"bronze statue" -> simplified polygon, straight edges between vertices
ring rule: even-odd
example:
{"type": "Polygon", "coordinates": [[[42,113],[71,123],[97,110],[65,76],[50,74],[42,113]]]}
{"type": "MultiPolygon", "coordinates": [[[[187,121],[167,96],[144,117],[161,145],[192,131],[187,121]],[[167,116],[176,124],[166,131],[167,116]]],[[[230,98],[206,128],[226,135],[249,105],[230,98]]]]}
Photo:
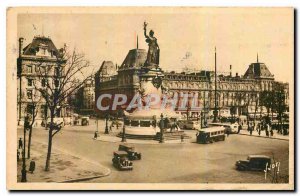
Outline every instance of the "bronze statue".
{"type": "Polygon", "coordinates": [[[147,42],[149,47],[147,57],[145,64],[145,66],[151,68],[153,67],[158,68],[159,62],[159,56],[160,50],[158,45],[157,40],[154,36],[154,31],[152,30],[151,29],[148,36],[147,33],[147,29],[146,31],[147,25],[146,21],[145,23],[144,21],[144,35],[146,39],[146,43],[147,42]]]}

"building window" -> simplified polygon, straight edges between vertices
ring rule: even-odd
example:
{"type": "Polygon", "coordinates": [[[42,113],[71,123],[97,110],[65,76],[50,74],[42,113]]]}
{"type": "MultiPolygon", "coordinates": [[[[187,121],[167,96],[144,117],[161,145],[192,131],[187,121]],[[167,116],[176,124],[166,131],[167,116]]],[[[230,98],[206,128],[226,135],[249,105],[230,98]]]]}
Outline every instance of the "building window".
{"type": "Polygon", "coordinates": [[[33,79],[27,79],[27,86],[32,87],[33,85],[33,79]]]}
{"type": "Polygon", "coordinates": [[[34,110],[34,105],[30,104],[27,105],[27,109],[26,109],[28,114],[33,114],[34,110]]]}
{"type": "Polygon", "coordinates": [[[43,78],[41,82],[42,87],[45,87],[46,85],[46,79],[43,78]]]}
{"type": "Polygon", "coordinates": [[[33,72],[32,67],[33,66],[29,65],[27,67],[27,73],[32,73],[33,72]]]}
{"type": "Polygon", "coordinates": [[[32,99],[32,90],[27,90],[27,97],[28,99],[32,99]]]}
{"type": "Polygon", "coordinates": [[[60,76],[60,71],[59,67],[55,67],[55,76],[60,76]]]}

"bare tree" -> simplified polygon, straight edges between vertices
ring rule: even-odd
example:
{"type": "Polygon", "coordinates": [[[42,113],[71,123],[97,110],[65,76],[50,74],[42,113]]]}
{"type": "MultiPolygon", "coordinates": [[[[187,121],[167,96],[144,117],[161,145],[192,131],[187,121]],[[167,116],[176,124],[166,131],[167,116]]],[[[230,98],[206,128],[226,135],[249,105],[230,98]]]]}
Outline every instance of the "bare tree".
{"type": "Polygon", "coordinates": [[[28,143],[27,154],[27,158],[30,159],[31,151],[31,144],[32,138],[33,126],[36,120],[37,114],[38,116],[38,108],[41,102],[41,96],[38,95],[36,91],[35,91],[28,106],[27,107],[27,112],[29,115],[29,128],[28,143]]]}
{"type": "Polygon", "coordinates": [[[77,52],[75,48],[70,54],[67,50],[66,45],[65,48],[61,49],[56,56],[56,61],[53,63],[49,63],[43,67],[43,63],[39,65],[39,75],[40,79],[35,82],[35,88],[40,94],[43,98],[50,113],[49,117],[50,121],[48,129],[48,144],[47,157],[45,167],[45,171],[49,171],[50,167],[50,163],[52,147],[52,141],[54,136],[61,130],[61,126],[55,123],[54,120],[55,117],[59,117],[62,110],[64,108],[67,106],[67,98],[75,91],[86,81],[88,77],[86,73],[85,69],[89,67],[90,63],[85,59],[85,55],[77,52]]]}

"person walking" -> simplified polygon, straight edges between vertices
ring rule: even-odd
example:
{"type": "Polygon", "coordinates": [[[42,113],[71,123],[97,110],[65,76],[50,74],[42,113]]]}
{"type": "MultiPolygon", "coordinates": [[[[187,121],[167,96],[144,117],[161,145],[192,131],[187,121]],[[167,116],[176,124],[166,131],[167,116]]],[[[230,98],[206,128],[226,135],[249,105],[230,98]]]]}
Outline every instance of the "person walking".
{"type": "Polygon", "coordinates": [[[19,140],[19,147],[17,148],[22,149],[23,147],[23,142],[21,137],[19,140]]]}
{"type": "Polygon", "coordinates": [[[96,130],[94,134],[94,139],[96,140],[98,137],[98,132],[96,130]]]}
{"type": "Polygon", "coordinates": [[[35,161],[32,159],[30,163],[29,170],[29,171],[32,173],[32,175],[35,170],[35,161]]]}
{"type": "Polygon", "coordinates": [[[266,136],[269,137],[269,125],[267,123],[265,126],[266,136]]]}
{"type": "Polygon", "coordinates": [[[237,133],[239,134],[242,128],[241,124],[239,122],[238,125],[238,132],[237,133]]]}
{"type": "Polygon", "coordinates": [[[20,152],[21,151],[17,150],[17,162],[19,162],[20,158],[20,152]]]}
{"type": "Polygon", "coordinates": [[[230,131],[229,129],[226,129],[226,133],[227,137],[229,137],[230,131]]]}
{"type": "Polygon", "coordinates": [[[249,125],[249,129],[250,135],[252,135],[253,129],[253,127],[251,123],[249,125]]]}
{"type": "Polygon", "coordinates": [[[271,123],[269,124],[270,130],[270,135],[272,138],[274,134],[271,123]]]}

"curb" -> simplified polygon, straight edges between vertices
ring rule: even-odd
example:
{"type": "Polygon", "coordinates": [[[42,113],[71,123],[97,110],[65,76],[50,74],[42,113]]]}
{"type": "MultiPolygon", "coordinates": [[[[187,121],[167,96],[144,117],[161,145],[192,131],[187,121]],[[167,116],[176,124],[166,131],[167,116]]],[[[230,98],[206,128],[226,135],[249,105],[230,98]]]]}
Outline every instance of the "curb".
{"type": "Polygon", "coordinates": [[[97,178],[105,177],[110,175],[111,171],[112,170],[108,169],[109,171],[105,174],[94,176],[82,178],[73,179],[62,181],[56,182],[59,183],[71,183],[76,182],[85,181],[97,178]]]}
{"type": "Polygon", "coordinates": [[[280,138],[272,137],[262,136],[256,135],[252,135],[243,133],[239,133],[238,135],[242,135],[256,137],[262,138],[275,139],[280,140],[289,141],[289,139],[280,138]]]}
{"type": "MultiPolygon", "coordinates": [[[[175,144],[185,144],[190,143],[185,140],[184,142],[181,142],[181,140],[175,140],[179,142],[170,142],[170,143],[166,141],[163,143],[159,143],[159,142],[158,140],[155,144],[154,142],[152,143],[143,143],[131,141],[128,141],[129,140],[131,139],[125,139],[128,140],[125,143],[131,144],[136,144],[140,145],[138,144],[153,145],[157,145],[166,144],[170,145],[175,144]]],[[[109,141],[100,139],[96,139],[95,141],[105,142],[116,143],[124,143],[124,142],[120,141],[122,140],[118,141],[112,141],[114,140],[109,141]]]]}

